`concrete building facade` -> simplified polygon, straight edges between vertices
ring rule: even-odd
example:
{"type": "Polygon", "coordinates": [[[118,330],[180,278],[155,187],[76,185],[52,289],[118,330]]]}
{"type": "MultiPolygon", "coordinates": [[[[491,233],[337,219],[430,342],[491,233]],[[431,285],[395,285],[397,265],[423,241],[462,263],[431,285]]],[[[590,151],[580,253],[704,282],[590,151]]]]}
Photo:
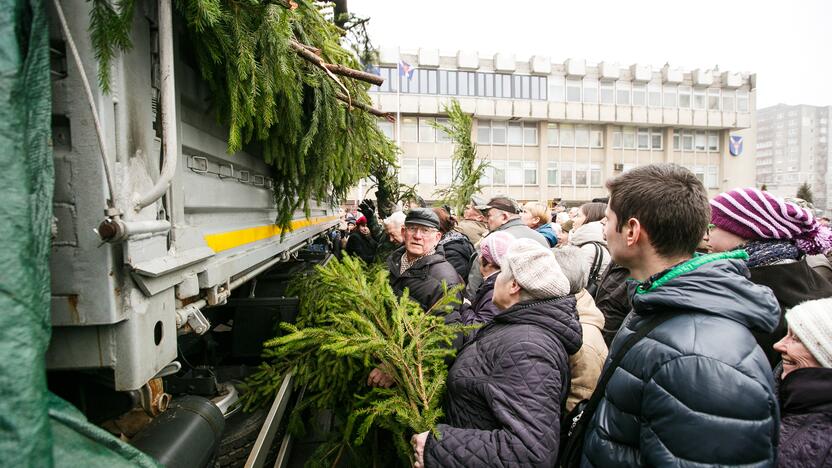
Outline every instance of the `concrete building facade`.
{"type": "Polygon", "coordinates": [[[832,131],[832,107],[777,104],[757,111],[758,127],[756,148],[757,186],[766,185],[767,190],[781,197],[794,197],[801,185],[805,182],[811,185],[815,207],[830,213],[832,196],[832,158],[830,145],[828,140],[832,131]]]}
{"type": "Polygon", "coordinates": [[[458,99],[463,110],[475,116],[473,132],[479,155],[491,163],[485,181],[485,195],[507,194],[521,200],[548,201],[556,197],[575,202],[606,196],[604,181],[631,168],[649,163],[674,162],[692,169],[713,194],[728,188],[754,185],[754,121],[756,75],[745,73],[699,69],[688,71],[666,65],[659,68],[641,64],[626,66],[605,62],[591,64],[576,58],[557,63],[544,56],[521,57],[500,53],[490,56],[464,51],[447,53],[432,49],[404,50],[381,48],[379,68],[386,83],[371,90],[375,107],[401,116],[396,124],[380,121],[381,128],[402,147],[400,178],[405,184],[416,184],[420,195],[432,201],[436,189],[451,183],[453,145],[445,135],[431,128],[431,122],[443,118],[443,107],[452,99],[458,99]]]}

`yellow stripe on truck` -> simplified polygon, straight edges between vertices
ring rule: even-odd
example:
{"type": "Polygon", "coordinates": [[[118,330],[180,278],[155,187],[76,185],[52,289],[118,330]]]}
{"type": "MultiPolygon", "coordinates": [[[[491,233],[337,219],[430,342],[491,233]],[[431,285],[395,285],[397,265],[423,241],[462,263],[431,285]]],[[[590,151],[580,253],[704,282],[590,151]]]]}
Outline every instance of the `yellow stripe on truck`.
{"type": "MultiPolygon", "coordinates": [[[[228,250],[247,244],[281,235],[282,230],[276,225],[270,224],[221,233],[209,234],[204,237],[206,244],[217,253],[228,250]]],[[[301,219],[292,221],[291,226],[292,230],[297,230],[337,219],[337,216],[329,216],[325,217],[315,217],[308,219],[301,219]]]]}

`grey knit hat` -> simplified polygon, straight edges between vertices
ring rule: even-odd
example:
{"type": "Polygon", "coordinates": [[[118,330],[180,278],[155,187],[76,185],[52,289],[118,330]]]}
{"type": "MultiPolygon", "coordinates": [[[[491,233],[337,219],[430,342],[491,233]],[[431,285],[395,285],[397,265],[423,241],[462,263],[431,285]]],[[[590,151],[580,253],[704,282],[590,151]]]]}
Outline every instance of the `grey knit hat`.
{"type": "Polygon", "coordinates": [[[802,303],[786,312],[786,320],[790,328],[817,361],[825,368],[832,368],[832,298],[826,298],[802,303]]]}
{"type": "Polygon", "coordinates": [[[508,271],[521,288],[534,299],[541,299],[566,296],[569,292],[570,288],[569,282],[558,264],[552,251],[542,246],[534,240],[521,238],[513,242],[502,260],[502,269],[508,271]]]}

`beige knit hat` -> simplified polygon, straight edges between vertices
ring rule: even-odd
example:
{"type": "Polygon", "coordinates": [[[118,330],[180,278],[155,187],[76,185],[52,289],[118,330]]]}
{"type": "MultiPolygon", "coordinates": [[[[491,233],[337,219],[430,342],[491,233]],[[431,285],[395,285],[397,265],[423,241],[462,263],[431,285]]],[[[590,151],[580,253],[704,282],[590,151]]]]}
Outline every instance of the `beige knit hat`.
{"type": "Polygon", "coordinates": [[[786,319],[789,326],[815,358],[824,368],[832,368],[832,297],[804,302],[786,312],[786,319]]]}
{"type": "Polygon", "coordinates": [[[569,292],[569,282],[556,260],[552,251],[542,246],[534,240],[522,238],[513,242],[502,260],[502,269],[508,271],[521,288],[534,299],[540,299],[566,296],[569,292]]]}

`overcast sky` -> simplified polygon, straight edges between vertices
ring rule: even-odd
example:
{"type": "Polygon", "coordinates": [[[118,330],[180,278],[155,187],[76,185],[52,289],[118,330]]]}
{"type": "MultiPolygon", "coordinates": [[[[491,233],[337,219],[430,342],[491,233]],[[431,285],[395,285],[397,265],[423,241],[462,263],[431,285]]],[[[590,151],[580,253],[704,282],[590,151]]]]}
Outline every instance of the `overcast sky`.
{"type": "Polygon", "coordinates": [[[519,56],[548,55],[557,63],[571,57],[584,58],[589,62],[609,61],[627,65],[637,62],[649,64],[656,68],[666,63],[688,70],[700,67],[751,72],[758,74],[758,109],[779,103],[794,104],[832,105],[832,0],[754,1],[722,0],[677,1],[499,0],[424,0],[407,2],[392,0],[348,0],[350,12],[371,17],[369,31],[376,46],[431,47],[443,50],[471,49],[489,54],[499,51],[512,52],[519,56]]]}

